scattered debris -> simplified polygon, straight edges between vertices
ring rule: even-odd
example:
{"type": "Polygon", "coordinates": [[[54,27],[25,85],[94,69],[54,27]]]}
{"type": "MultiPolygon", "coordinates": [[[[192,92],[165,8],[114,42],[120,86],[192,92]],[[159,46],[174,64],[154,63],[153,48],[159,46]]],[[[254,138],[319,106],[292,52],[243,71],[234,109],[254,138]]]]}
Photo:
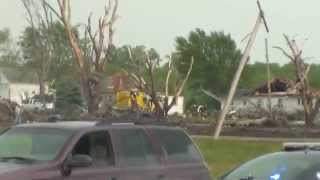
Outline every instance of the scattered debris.
{"type": "Polygon", "coordinates": [[[9,126],[13,124],[16,116],[16,108],[18,105],[18,104],[7,99],[0,98],[0,126],[9,126]]]}

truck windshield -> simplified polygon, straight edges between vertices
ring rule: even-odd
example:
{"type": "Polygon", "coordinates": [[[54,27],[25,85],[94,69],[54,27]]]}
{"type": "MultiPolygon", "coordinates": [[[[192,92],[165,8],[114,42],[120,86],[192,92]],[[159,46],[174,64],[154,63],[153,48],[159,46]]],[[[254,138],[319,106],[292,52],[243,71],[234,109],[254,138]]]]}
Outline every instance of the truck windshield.
{"type": "Polygon", "coordinates": [[[244,164],[227,175],[220,179],[225,180],[240,180],[244,179],[261,180],[300,180],[304,179],[313,180],[320,180],[320,165],[319,160],[320,156],[318,152],[311,152],[298,152],[282,153],[278,153],[261,157],[244,164]]]}
{"type": "Polygon", "coordinates": [[[58,129],[48,128],[19,127],[16,127],[11,129],[0,135],[0,161],[14,160],[21,161],[49,161],[54,159],[58,154],[67,140],[68,140],[72,133],[72,131],[58,129]]]}

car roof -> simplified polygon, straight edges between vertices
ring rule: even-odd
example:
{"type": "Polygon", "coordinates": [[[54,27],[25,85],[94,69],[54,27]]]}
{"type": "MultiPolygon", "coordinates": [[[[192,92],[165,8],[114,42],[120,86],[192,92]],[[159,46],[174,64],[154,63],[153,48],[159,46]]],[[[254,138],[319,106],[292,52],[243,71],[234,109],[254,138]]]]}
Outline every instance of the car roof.
{"type": "MultiPolygon", "coordinates": [[[[292,158],[292,157],[301,158],[318,159],[319,159],[320,155],[320,151],[309,150],[307,151],[292,151],[288,152],[284,151],[277,152],[265,154],[257,157],[246,162],[239,166],[238,168],[243,166],[247,164],[247,163],[251,163],[257,161],[261,161],[261,162],[270,160],[271,159],[279,159],[279,158],[288,160],[292,158]]],[[[319,161],[320,163],[320,160],[319,161]]]]}
{"type": "Polygon", "coordinates": [[[95,126],[97,122],[93,121],[61,121],[57,122],[49,122],[33,123],[29,123],[17,125],[16,127],[26,127],[43,128],[50,128],[65,129],[76,130],[80,129],[93,127],[95,126]]]}
{"type": "Polygon", "coordinates": [[[274,157],[288,157],[286,158],[295,157],[320,157],[320,151],[314,150],[300,150],[296,151],[291,151],[289,152],[283,151],[267,154],[260,156],[252,160],[261,159],[266,159],[274,157]]]}
{"type": "Polygon", "coordinates": [[[98,124],[101,122],[97,121],[60,121],[56,122],[51,122],[31,123],[21,124],[14,127],[38,128],[46,128],[63,129],[75,131],[87,129],[100,128],[111,128],[115,129],[120,128],[142,128],[161,129],[180,129],[182,128],[157,125],[136,125],[133,123],[115,123],[109,124],[111,123],[102,124],[98,124]]]}

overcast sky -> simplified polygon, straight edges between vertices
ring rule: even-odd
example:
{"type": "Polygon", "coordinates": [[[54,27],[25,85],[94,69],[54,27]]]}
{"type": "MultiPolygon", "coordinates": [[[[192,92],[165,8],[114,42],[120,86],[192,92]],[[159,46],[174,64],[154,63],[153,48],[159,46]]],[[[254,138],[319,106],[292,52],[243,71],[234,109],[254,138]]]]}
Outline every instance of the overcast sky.
{"type": "MultiPolygon", "coordinates": [[[[119,46],[124,44],[139,45],[144,45],[155,48],[160,52],[161,56],[168,54],[174,50],[175,44],[174,40],[176,36],[187,36],[190,31],[198,27],[207,31],[223,31],[230,34],[237,42],[239,48],[243,49],[246,44],[240,41],[251,31],[256,20],[258,12],[255,0],[120,0],[120,9],[119,14],[121,18],[118,22],[115,37],[115,44],[119,46]]],[[[252,61],[265,61],[264,43],[264,39],[268,37],[271,45],[276,45],[285,46],[284,40],[281,34],[286,33],[291,36],[296,38],[301,46],[303,46],[305,57],[313,57],[309,62],[320,63],[320,57],[319,47],[320,37],[320,13],[319,9],[320,5],[320,0],[260,0],[265,11],[271,32],[268,36],[263,28],[259,33],[257,41],[252,53],[252,61]]],[[[19,35],[25,26],[25,14],[20,0],[1,0],[0,9],[0,29],[7,27],[12,31],[16,40],[19,35]]],[[[85,23],[89,14],[93,12],[96,18],[103,13],[103,7],[105,0],[72,0],[73,20],[74,23],[85,23]]],[[[277,50],[271,49],[270,51],[272,62],[278,62],[282,64],[288,62],[277,50]]],[[[56,0],[48,0],[55,4],[56,0]]]]}

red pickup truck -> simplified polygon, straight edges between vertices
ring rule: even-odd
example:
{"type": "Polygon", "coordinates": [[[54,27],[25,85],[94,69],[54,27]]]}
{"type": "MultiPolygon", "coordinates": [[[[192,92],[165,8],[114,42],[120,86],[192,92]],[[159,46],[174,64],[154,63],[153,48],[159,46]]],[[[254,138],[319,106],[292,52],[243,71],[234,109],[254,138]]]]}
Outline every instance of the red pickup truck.
{"type": "Polygon", "coordinates": [[[182,129],[173,127],[145,125],[121,124],[106,124],[94,122],[54,122],[50,123],[39,123],[18,125],[7,130],[0,135],[0,179],[3,180],[210,180],[209,172],[197,148],[194,144],[191,139],[182,129]]]}

